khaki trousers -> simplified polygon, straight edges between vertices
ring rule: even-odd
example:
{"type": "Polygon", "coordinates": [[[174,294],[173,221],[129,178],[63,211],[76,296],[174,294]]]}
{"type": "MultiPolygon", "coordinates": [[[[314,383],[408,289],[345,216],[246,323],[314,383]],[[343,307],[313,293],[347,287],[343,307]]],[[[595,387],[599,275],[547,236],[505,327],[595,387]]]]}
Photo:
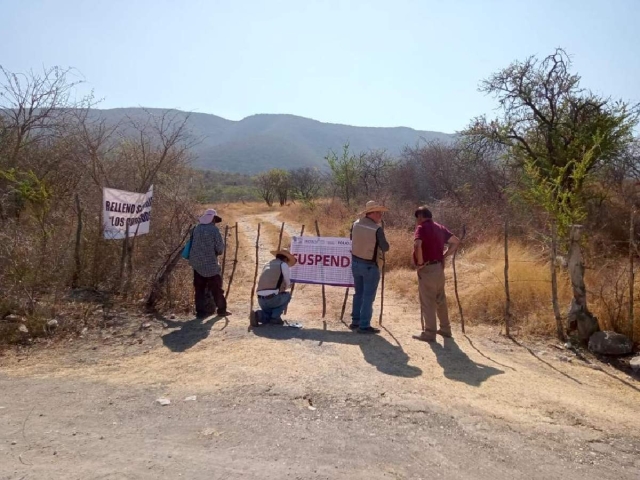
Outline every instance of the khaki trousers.
{"type": "Polygon", "coordinates": [[[437,264],[427,265],[418,271],[419,283],[419,295],[421,307],[422,323],[424,333],[423,336],[435,338],[437,329],[436,314],[440,324],[440,330],[446,334],[451,334],[451,327],[448,315],[448,310],[445,289],[445,278],[443,265],[439,263],[437,264]]]}

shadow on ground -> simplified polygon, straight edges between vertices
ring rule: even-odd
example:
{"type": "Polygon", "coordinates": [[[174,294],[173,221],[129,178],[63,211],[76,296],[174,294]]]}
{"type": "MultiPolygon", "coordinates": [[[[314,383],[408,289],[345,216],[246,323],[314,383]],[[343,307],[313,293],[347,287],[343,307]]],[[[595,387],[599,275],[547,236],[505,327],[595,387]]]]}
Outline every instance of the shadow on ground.
{"type": "Polygon", "coordinates": [[[225,320],[225,325],[222,329],[226,328],[228,321],[226,317],[217,316],[204,319],[196,318],[186,321],[178,321],[163,319],[168,328],[178,328],[162,336],[163,344],[173,352],[183,352],[191,348],[201,341],[207,338],[214,324],[223,319],[225,320]]]}
{"type": "Polygon", "coordinates": [[[296,339],[326,343],[335,343],[359,346],[363,353],[364,359],[382,373],[400,377],[413,378],[422,375],[422,370],[417,367],[408,365],[409,357],[400,346],[395,346],[379,335],[364,335],[349,331],[333,331],[309,328],[299,329],[267,325],[252,330],[256,336],[278,340],[285,340],[296,339]]]}
{"type": "Polygon", "coordinates": [[[503,370],[477,363],[470,359],[465,352],[461,350],[453,338],[444,338],[444,346],[436,342],[430,342],[429,345],[436,357],[438,363],[443,369],[444,376],[448,379],[465,383],[471,386],[479,386],[485,381],[495,375],[504,374],[503,370]]]}

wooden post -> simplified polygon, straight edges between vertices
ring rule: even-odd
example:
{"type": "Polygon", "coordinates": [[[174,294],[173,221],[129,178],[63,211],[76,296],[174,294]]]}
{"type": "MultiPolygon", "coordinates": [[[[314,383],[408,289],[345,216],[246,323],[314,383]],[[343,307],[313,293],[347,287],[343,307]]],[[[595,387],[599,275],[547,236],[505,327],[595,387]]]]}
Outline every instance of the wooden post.
{"type": "Polygon", "coordinates": [[[561,341],[565,340],[562,322],[562,318],[559,307],[557,290],[558,291],[556,267],[557,249],[557,234],[555,222],[552,220],[551,227],[551,241],[550,264],[551,273],[552,305],[556,322],[556,331],[558,339],[561,341]]]}
{"type": "Polygon", "coordinates": [[[507,213],[504,220],[504,271],[505,293],[505,333],[507,337],[510,337],[510,327],[511,313],[510,308],[511,302],[509,284],[509,267],[508,244],[508,238],[509,218],[507,213]]]}
{"type": "MultiPolygon", "coordinates": [[[[381,293],[380,297],[381,301],[380,306],[379,320],[378,322],[381,327],[382,325],[384,305],[385,278],[386,266],[386,257],[385,252],[382,252],[381,284],[381,293]]],[[[383,229],[384,229],[385,224],[383,219],[381,224],[383,229]]]]}
{"type": "Polygon", "coordinates": [[[634,258],[636,250],[635,245],[635,208],[632,207],[630,215],[629,240],[629,294],[628,317],[630,335],[630,339],[634,340],[634,284],[635,280],[634,269],[634,258]]]}
{"type": "Polygon", "coordinates": [[[100,205],[96,216],[97,220],[97,227],[96,234],[92,251],[91,270],[91,274],[89,283],[92,287],[96,288],[98,284],[98,276],[99,260],[102,256],[103,234],[104,227],[103,222],[103,218],[102,205],[100,205]]]}
{"type": "MultiPolygon", "coordinates": [[[[424,310],[422,305],[422,301],[420,299],[420,316],[422,332],[426,332],[426,325],[423,312],[424,310]]],[[[419,275],[419,271],[417,272],[418,278],[418,289],[419,287],[420,279],[419,275]]]]}
{"type": "Polygon", "coordinates": [[[278,245],[277,250],[280,250],[282,245],[282,240],[285,224],[285,222],[282,222],[282,223],[279,235],[278,245]]]}
{"type": "Polygon", "coordinates": [[[345,291],[345,294],[342,306],[340,320],[342,321],[344,317],[347,302],[350,288],[348,286],[345,291]]]}
{"type": "MultiPolygon", "coordinates": [[[[292,298],[295,286],[295,282],[292,282],[291,286],[291,290],[290,292],[292,298]]],[[[304,233],[305,229],[305,225],[302,225],[300,235],[298,235],[302,237],[304,233]]],[[[287,308],[289,307],[286,307],[284,313],[285,315],[287,312],[287,308]]]]}
{"type": "Polygon", "coordinates": [[[228,300],[230,290],[236,269],[238,261],[239,239],[238,224],[236,221],[235,226],[235,248],[233,264],[231,273],[228,284],[227,289],[225,293],[225,300],[228,300]]]}
{"type": "Polygon", "coordinates": [[[83,226],[82,221],[82,212],[79,195],[76,192],[75,197],[75,201],[77,217],[77,223],[76,236],[74,256],[75,262],[75,267],[72,279],[72,288],[78,288],[79,280],[82,268],[81,261],[81,250],[82,230],[83,226]]]}
{"type": "Polygon", "coordinates": [[[119,275],[118,280],[117,293],[121,293],[123,290],[124,284],[125,264],[127,256],[128,249],[129,229],[128,223],[125,228],[125,236],[122,248],[119,269],[119,275]]]}
{"type": "MultiPolygon", "coordinates": [[[[322,307],[323,305],[322,314],[322,318],[325,318],[326,312],[326,299],[325,286],[326,285],[322,284],[322,307]]],[[[320,237],[320,234],[318,222],[316,219],[315,224],[316,232],[318,237],[320,237]]]]}
{"type": "Polygon", "coordinates": [[[250,315],[252,311],[253,313],[254,300],[259,264],[259,244],[261,225],[262,224],[258,223],[258,227],[256,240],[255,247],[256,254],[255,267],[253,282],[251,293],[250,304],[250,315]]]}
{"type": "MultiPolygon", "coordinates": [[[[459,296],[458,290],[458,286],[456,264],[456,257],[460,246],[462,245],[459,245],[452,257],[452,264],[454,283],[454,291],[459,311],[461,323],[461,329],[463,334],[465,334],[465,325],[463,311],[459,296]]],[[[460,238],[460,243],[461,244],[466,235],[466,225],[463,224],[462,234],[460,238]]]]}
{"type": "Polygon", "coordinates": [[[138,223],[135,231],[130,243],[128,244],[127,249],[127,280],[125,284],[125,293],[124,291],[125,298],[128,298],[128,294],[131,290],[133,279],[133,253],[137,238],[140,224],[138,223]]]}
{"type": "Polygon", "coordinates": [[[382,261],[381,284],[381,298],[379,318],[379,325],[382,326],[384,303],[385,278],[386,262],[385,252],[382,252],[382,261]]]}
{"type": "Polygon", "coordinates": [[[224,236],[224,247],[222,263],[221,268],[221,278],[223,282],[224,280],[224,276],[226,264],[227,246],[227,241],[229,226],[227,225],[229,224],[225,225],[224,236]]]}
{"type": "Polygon", "coordinates": [[[591,335],[599,330],[598,322],[589,311],[587,305],[587,296],[586,287],[584,281],[584,267],[581,248],[582,225],[572,225],[570,233],[570,243],[568,265],[571,280],[573,295],[568,316],[569,324],[577,328],[580,339],[585,342],[589,339],[591,335]]]}

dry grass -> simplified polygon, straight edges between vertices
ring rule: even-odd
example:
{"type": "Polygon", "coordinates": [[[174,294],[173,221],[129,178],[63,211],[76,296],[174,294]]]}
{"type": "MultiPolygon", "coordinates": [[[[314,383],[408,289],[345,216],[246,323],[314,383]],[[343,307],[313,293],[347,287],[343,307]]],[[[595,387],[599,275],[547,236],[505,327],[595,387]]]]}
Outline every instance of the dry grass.
{"type": "MultiPolygon", "coordinates": [[[[553,335],[555,331],[555,323],[550,298],[551,294],[550,269],[547,262],[525,245],[512,241],[509,247],[509,287],[511,303],[512,324],[525,334],[542,335],[553,335]]],[[[500,324],[504,322],[505,308],[504,265],[504,254],[502,242],[495,241],[482,244],[470,249],[458,257],[459,289],[466,317],[472,323],[485,323],[500,324]]],[[[559,283],[559,301],[562,306],[567,305],[571,294],[568,281],[565,274],[560,274],[559,283]]]]}
{"type": "Polygon", "coordinates": [[[600,325],[602,329],[618,331],[629,335],[633,334],[633,338],[640,339],[640,295],[637,274],[634,283],[634,312],[635,324],[632,333],[629,318],[629,270],[628,259],[622,258],[608,261],[601,264],[596,264],[586,272],[587,293],[590,307],[599,320],[600,325]]]}
{"type": "Polygon", "coordinates": [[[327,236],[348,237],[351,224],[356,217],[357,213],[354,208],[349,208],[339,201],[324,200],[317,202],[314,206],[310,206],[303,204],[292,204],[282,208],[280,215],[282,219],[305,225],[307,234],[315,234],[315,222],[317,221],[322,235],[327,236]]]}

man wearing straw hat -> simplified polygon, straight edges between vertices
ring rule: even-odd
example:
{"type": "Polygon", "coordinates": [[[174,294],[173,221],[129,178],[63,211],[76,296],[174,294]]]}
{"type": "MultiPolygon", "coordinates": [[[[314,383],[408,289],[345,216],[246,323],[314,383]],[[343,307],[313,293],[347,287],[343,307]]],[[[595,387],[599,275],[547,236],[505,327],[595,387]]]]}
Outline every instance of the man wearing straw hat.
{"type": "Polygon", "coordinates": [[[352,248],[352,271],[354,279],[355,293],[353,298],[352,319],[349,328],[360,333],[379,333],[380,330],[370,325],[373,312],[373,306],[380,278],[379,264],[383,253],[389,251],[389,245],[387,241],[381,224],[383,213],[389,209],[375,201],[368,201],[359,219],[354,222],[351,230],[352,248]]]}
{"type": "Polygon", "coordinates": [[[275,258],[265,265],[259,279],[257,290],[258,303],[261,309],[255,312],[251,312],[250,319],[251,326],[256,327],[260,324],[271,324],[280,325],[284,324],[281,316],[291,300],[291,293],[286,291],[291,286],[291,281],[290,268],[296,264],[297,259],[285,248],[279,250],[275,250],[270,252],[275,258]]]}
{"type": "Polygon", "coordinates": [[[416,224],[413,259],[417,269],[419,282],[419,295],[421,310],[422,331],[420,335],[413,335],[415,339],[428,342],[434,342],[438,333],[447,338],[452,336],[445,291],[444,260],[454,254],[461,241],[445,227],[433,221],[431,211],[424,205],[415,210],[416,224]],[[440,329],[437,329],[436,316],[440,323],[440,329]],[[443,248],[448,245],[446,252],[443,248]]]}
{"type": "Polygon", "coordinates": [[[221,268],[217,257],[224,252],[225,245],[220,232],[216,225],[222,221],[215,209],[208,209],[199,219],[199,223],[192,232],[191,245],[189,253],[189,262],[194,271],[194,279],[196,314],[198,318],[204,318],[214,313],[216,306],[218,316],[229,316],[222,286],[221,268]],[[211,303],[212,298],[215,303],[215,308],[211,303]]]}

